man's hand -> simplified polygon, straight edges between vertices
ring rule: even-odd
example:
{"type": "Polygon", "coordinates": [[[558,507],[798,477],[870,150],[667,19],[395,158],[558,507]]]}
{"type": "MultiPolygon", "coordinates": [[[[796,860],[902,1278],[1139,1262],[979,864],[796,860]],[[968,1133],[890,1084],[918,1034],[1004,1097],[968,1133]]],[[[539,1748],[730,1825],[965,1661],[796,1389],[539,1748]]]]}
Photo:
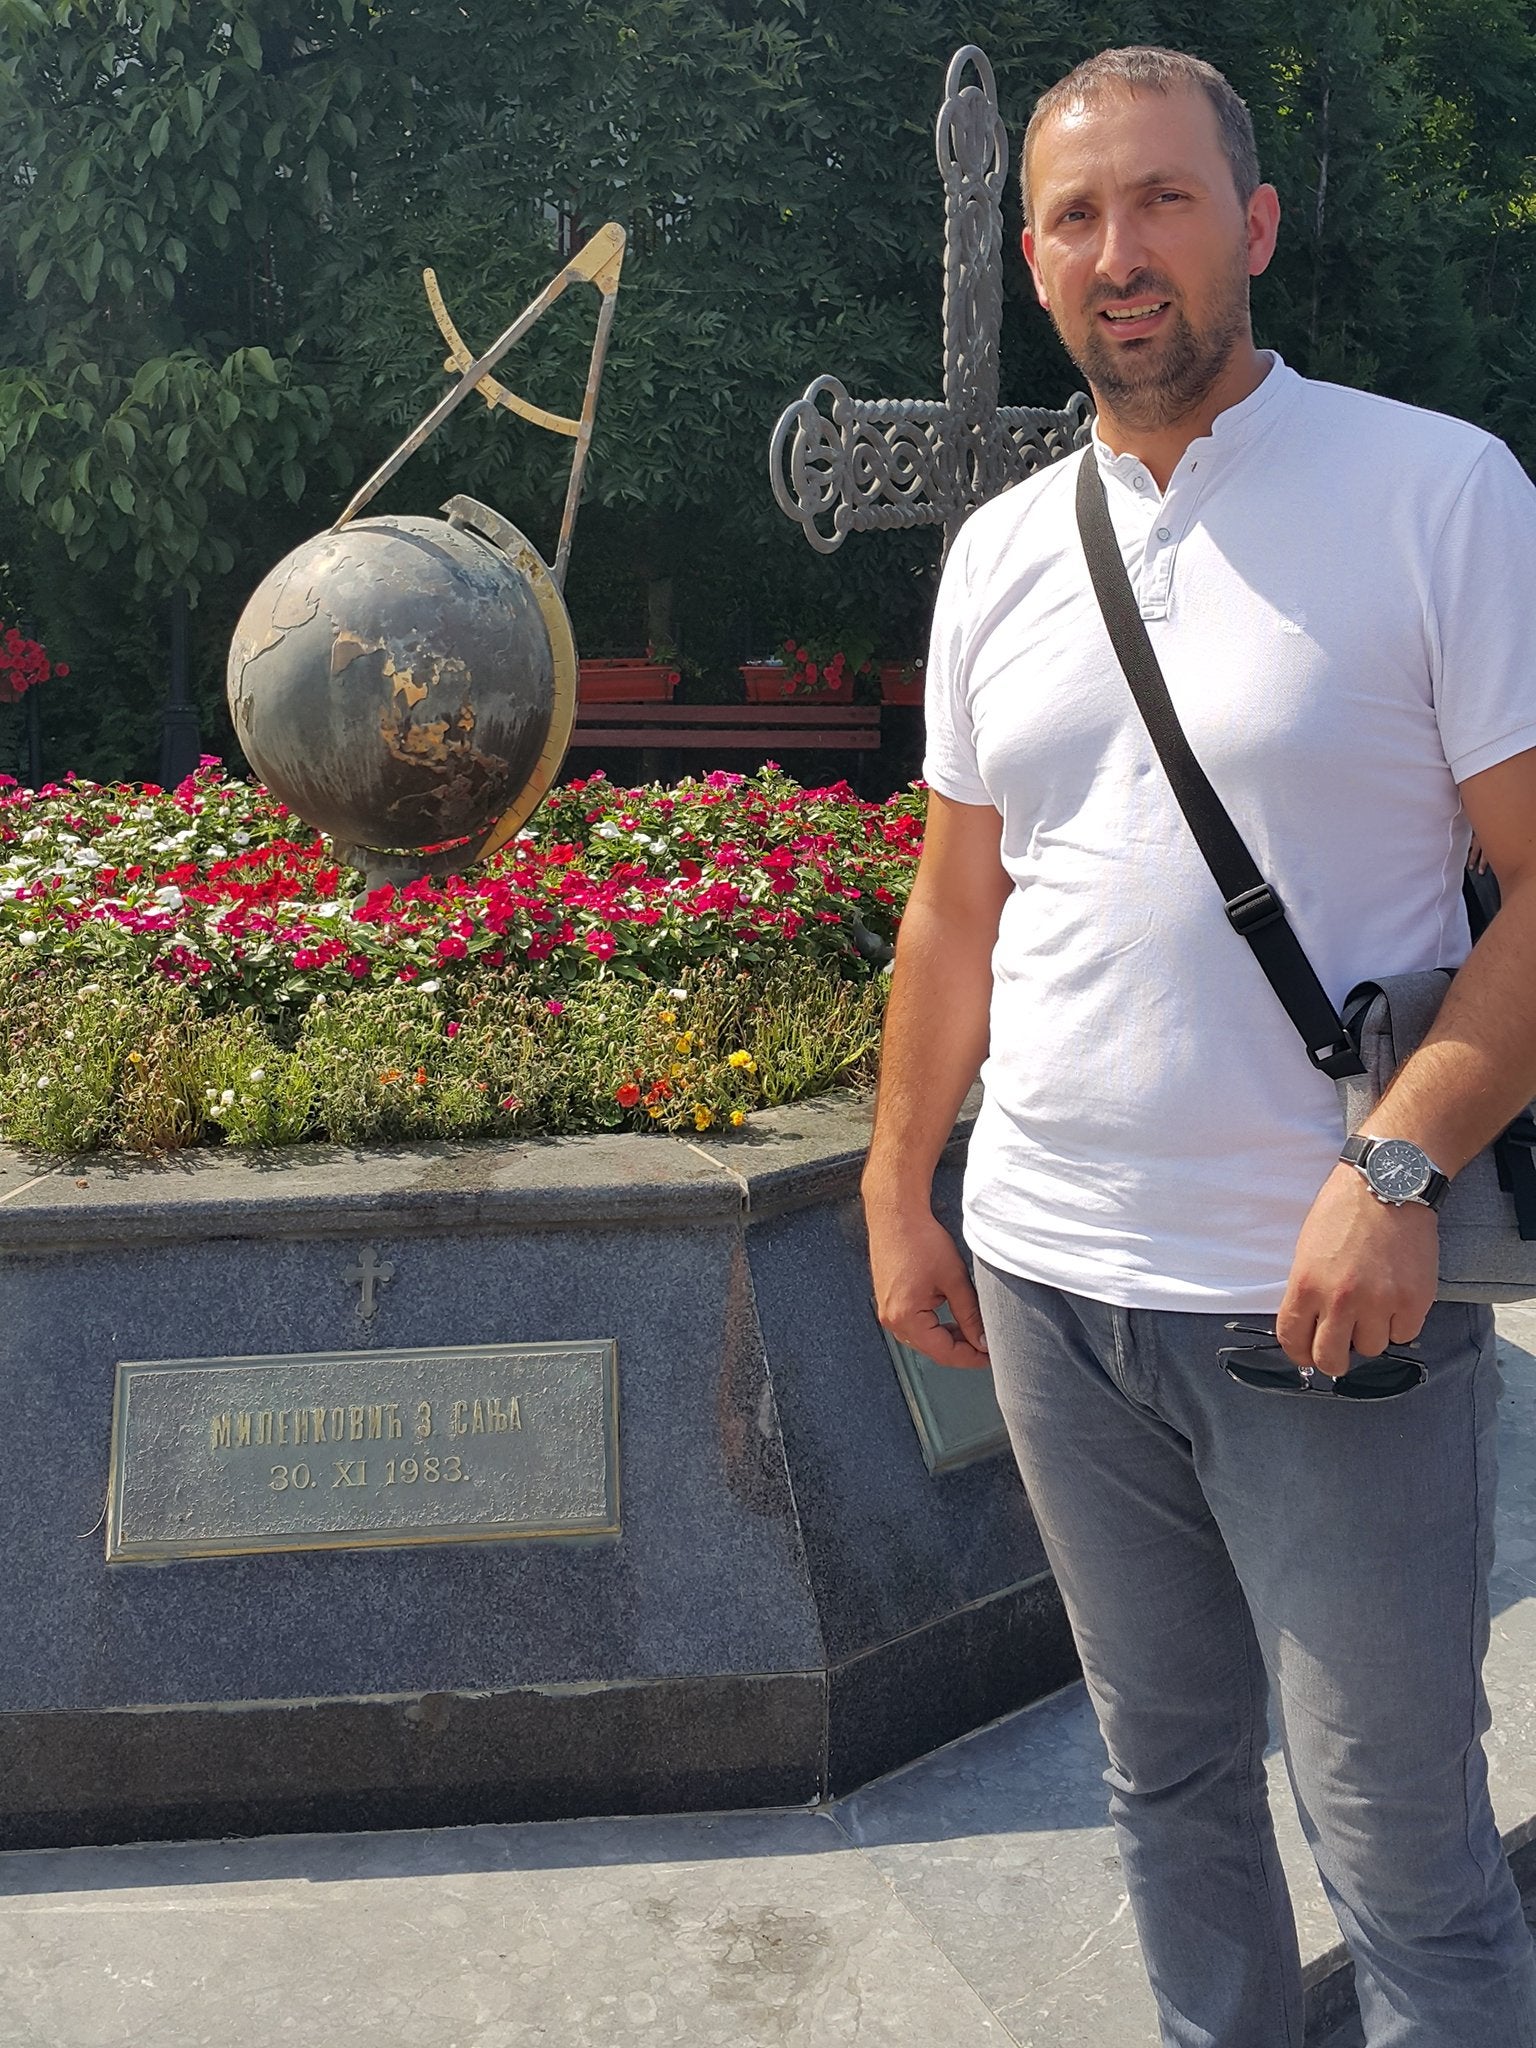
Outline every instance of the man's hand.
{"type": "Polygon", "coordinates": [[[1370,1193],[1357,1169],[1340,1164],[1324,1184],[1301,1231],[1285,1298],[1275,1323],[1277,1339],[1292,1362],[1338,1377],[1348,1369],[1351,1352],[1370,1357],[1417,1338],[1435,1298],[1438,1280],[1438,1225],[1434,1212],[1421,1205],[1386,1206],[1370,1193]]]}
{"type": "Polygon", "coordinates": [[[982,1369],[989,1365],[978,1301],[965,1264],[953,1239],[927,1209],[887,1210],[867,1204],[870,1258],[878,1317],[883,1327],[942,1366],[982,1369]],[[954,1318],[954,1329],[939,1322],[938,1310],[946,1302],[954,1318]]]}

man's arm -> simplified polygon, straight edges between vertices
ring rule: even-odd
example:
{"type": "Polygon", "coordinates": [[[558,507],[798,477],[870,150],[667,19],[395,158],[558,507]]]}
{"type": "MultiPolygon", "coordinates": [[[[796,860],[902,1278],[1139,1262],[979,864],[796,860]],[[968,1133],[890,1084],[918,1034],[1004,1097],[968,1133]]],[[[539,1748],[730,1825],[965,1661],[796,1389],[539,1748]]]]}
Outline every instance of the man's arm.
{"type": "MultiPolygon", "coordinates": [[[[1371,1135],[1412,1139],[1448,1175],[1461,1170],[1536,1094],[1536,750],[1529,750],[1467,779],[1460,792],[1477,841],[1499,880],[1503,907],[1452,983],[1433,1028],[1399,1073],[1369,1122],[1371,1135]]],[[[1336,1375],[1346,1370],[1351,1349],[1368,1356],[1417,1336],[1437,1292],[1438,1232],[1435,1214],[1419,1205],[1389,1208],[1372,1197],[1356,1169],[1340,1165],[1325,1183],[1303,1227],[1276,1332],[1292,1361],[1336,1375]]]]}
{"type": "Polygon", "coordinates": [[[964,805],[930,792],[924,851],[900,931],[885,1029],[874,1133],[862,1183],[879,1320],[893,1334],[944,1365],[975,1367],[988,1363],[977,1301],[959,1249],[931,1212],[933,1174],[962,1103],[986,1055],[992,983],[991,959],[1000,917],[1012,885],[1001,863],[1001,817],[990,805],[964,805]],[[956,1321],[954,1335],[939,1322],[937,1311],[946,1301],[956,1321]]]}

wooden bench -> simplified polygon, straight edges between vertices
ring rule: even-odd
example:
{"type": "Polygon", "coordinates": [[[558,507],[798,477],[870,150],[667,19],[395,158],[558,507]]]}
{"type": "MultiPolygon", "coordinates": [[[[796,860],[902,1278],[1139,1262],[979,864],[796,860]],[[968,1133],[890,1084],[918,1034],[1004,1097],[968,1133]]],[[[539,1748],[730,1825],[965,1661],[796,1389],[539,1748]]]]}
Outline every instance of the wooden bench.
{"type": "Polygon", "coordinates": [[[579,703],[571,745],[580,748],[673,748],[763,752],[771,756],[785,749],[876,750],[881,744],[880,705],[834,704],[807,699],[754,705],[708,705],[579,703]]]}

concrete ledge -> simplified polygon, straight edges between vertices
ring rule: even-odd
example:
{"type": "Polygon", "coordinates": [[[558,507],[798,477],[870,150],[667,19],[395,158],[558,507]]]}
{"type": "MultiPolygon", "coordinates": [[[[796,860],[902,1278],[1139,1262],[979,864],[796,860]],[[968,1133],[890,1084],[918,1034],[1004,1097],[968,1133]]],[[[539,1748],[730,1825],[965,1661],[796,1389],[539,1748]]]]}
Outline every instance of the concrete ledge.
{"type": "MultiPolygon", "coordinates": [[[[842,1092],[756,1114],[740,1132],[685,1138],[604,1133],[512,1143],[423,1144],[377,1149],[306,1145],[256,1152],[198,1147],[155,1161],[100,1154],[67,1163],[0,1147],[0,1252],[179,1242],[189,1237],[354,1235],[614,1225],[653,1230],[750,1213],[755,1217],[850,1196],[857,1188],[872,1119],[872,1100],[842,1092]]],[[[945,1161],[958,1164],[978,1106],[976,1090],[958,1121],[945,1161]]]]}

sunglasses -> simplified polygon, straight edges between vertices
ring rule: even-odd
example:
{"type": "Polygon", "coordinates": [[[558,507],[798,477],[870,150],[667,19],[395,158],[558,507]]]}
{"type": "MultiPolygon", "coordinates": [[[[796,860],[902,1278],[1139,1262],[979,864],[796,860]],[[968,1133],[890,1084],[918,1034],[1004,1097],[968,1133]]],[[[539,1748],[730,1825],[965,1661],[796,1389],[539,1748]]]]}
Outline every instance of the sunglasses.
{"type": "Polygon", "coordinates": [[[1394,1398],[1424,1384],[1429,1376],[1421,1360],[1407,1353],[1390,1349],[1372,1357],[1360,1357],[1342,1376],[1334,1377],[1313,1368],[1296,1366],[1286,1358],[1273,1332],[1232,1320],[1224,1325],[1227,1332],[1259,1340],[1248,1344],[1218,1349],[1218,1361],[1231,1379],[1259,1391],[1288,1394],[1336,1396],[1344,1399],[1376,1401],[1394,1398]],[[1275,1354],[1278,1362],[1269,1362],[1269,1354],[1275,1354]]]}

